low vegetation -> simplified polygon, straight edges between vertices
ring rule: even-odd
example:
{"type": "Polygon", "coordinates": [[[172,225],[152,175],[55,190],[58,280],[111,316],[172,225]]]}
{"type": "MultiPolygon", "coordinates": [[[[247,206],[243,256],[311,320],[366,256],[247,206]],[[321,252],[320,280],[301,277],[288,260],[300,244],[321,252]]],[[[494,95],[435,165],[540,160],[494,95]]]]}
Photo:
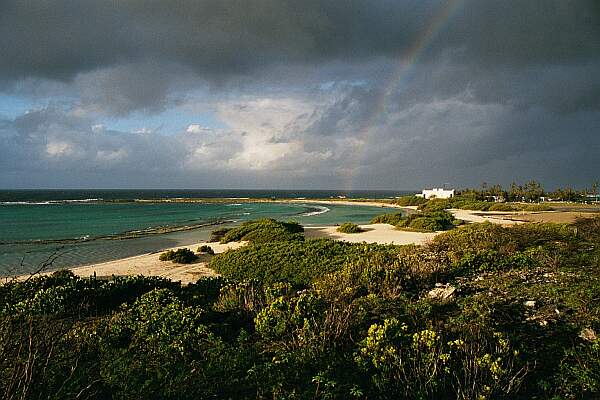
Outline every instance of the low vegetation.
{"type": "Polygon", "coordinates": [[[398,224],[405,218],[403,213],[401,212],[397,212],[399,213],[391,213],[381,214],[373,218],[371,221],[372,224],[385,224],[396,225],[398,224]]]}
{"type": "Polygon", "coordinates": [[[516,211],[527,211],[531,212],[538,211],[550,211],[554,209],[546,204],[524,203],[498,203],[491,201],[476,200],[471,197],[461,196],[457,196],[449,199],[431,199],[419,205],[418,209],[427,212],[439,211],[447,209],[460,209],[478,211],[495,211],[499,212],[516,211]]]}
{"type": "Polygon", "coordinates": [[[226,228],[222,227],[212,231],[210,237],[209,242],[220,242],[223,237],[232,229],[230,228],[226,228]]]}
{"type": "Polygon", "coordinates": [[[268,243],[256,243],[215,256],[211,263],[224,277],[203,279],[187,287],[161,278],[130,277],[105,280],[77,277],[68,272],[0,285],[0,388],[4,398],[173,399],[219,398],[370,399],[592,399],[600,397],[600,218],[577,221],[574,225],[526,224],[508,228],[487,223],[462,226],[439,235],[426,246],[388,246],[344,243],[327,240],[279,240],[268,243]]]}
{"type": "Polygon", "coordinates": [[[448,212],[447,212],[442,209],[438,211],[430,211],[413,213],[406,216],[402,213],[391,213],[379,215],[375,217],[371,220],[371,223],[385,223],[393,225],[400,229],[405,229],[424,232],[429,232],[449,230],[461,224],[461,221],[457,220],[448,212]]]}
{"type": "Polygon", "coordinates": [[[211,260],[210,267],[221,274],[236,280],[257,280],[265,283],[288,282],[297,287],[307,285],[315,279],[338,269],[347,262],[369,254],[390,255],[397,251],[397,246],[392,246],[369,244],[356,244],[326,239],[317,239],[304,241],[280,241],[269,243],[248,245],[234,251],[228,251],[216,256],[211,260]]]}
{"type": "Polygon", "coordinates": [[[220,242],[225,243],[236,241],[246,241],[254,243],[265,243],[277,241],[304,240],[303,227],[296,222],[283,222],[272,219],[259,219],[245,222],[238,227],[229,229],[221,235],[220,242]]]}
{"type": "Polygon", "coordinates": [[[395,203],[400,206],[418,206],[428,201],[425,198],[416,196],[403,196],[396,199],[395,203]]]}
{"type": "Polygon", "coordinates": [[[201,245],[197,250],[198,253],[206,254],[210,255],[214,255],[215,254],[214,251],[211,246],[207,245],[201,245]]]}
{"type": "Polygon", "coordinates": [[[169,250],[160,254],[159,259],[161,261],[171,261],[174,263],[185,264],[189,264],[197,261],[199,258],[194,252],[187,248],[183,248],[176,250],[169,250]]]}
{"type": "Polygon", "coordinates": [[[344,223],[337,228],[336,230],[341,233],[360,233],[364,231],[361,227],[356,224],[348,222],[344,223]]]}

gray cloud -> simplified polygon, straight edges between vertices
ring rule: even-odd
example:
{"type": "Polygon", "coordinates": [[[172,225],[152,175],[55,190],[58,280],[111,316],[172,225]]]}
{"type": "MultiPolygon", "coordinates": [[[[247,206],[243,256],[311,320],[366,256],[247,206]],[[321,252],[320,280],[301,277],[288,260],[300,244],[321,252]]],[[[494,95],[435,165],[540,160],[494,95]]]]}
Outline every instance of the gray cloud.
{"type": "Polygon", "coordinates": [[[552,184],[578,182],[583,185],[598,178],[600,104],[600,4],[593,0],[513,0],[500,2],[483,0],[337,1],[240,0],[99,2],[90,0],[6,1],[0,4],[0,89],[30,99],[62,98],[10,120],[0,121],[0,185],[81,183],[85,186],[199,186],[409,187],[447,182],[477,184],[480,180],[505,182],[518,178],[538,177],[552,184]],[[135,112],[150,115],[175,109],[211,109],[223,128],[156,133],[121,132],[99,128],[105,118],[126,118],[135,112]],[[190,93],[209,87],[200,100],[190,93]]]}
{"type": "Polygon", "coordinates": [[[231,73],[243,73],[269,65],[322,62],[328,60],[356,60],[377,56],[402,56],[445,8],[458,3],[456,11],[440,23],[442,32],[432,46],[432,57],[453,48],[460,50],[458,55],[488,63],[512,65],[524,63],[584,61],[599,54],[600,8],[594,0],[518,1],[451,1],[419,0],[398,2],[353,0],[344,2],[309,0],[301,2],[273,0],[235,1],[132,1],[116,3],[89,0],[19,1],[3,1],[0,10],[0,49],[3,55],[0,65],[0,73],[5,77],[37,77],[59,79],[73,77],[78,73],[142,59],[167,60],[191,67],[201,75],[216,76],[231,73]]]}

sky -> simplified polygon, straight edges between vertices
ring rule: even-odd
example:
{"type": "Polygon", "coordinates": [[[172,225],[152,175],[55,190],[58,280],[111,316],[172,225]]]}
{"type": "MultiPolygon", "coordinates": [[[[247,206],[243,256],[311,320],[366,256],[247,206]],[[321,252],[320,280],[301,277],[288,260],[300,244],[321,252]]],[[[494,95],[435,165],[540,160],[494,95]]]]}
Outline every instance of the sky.
{"type": "Polygon", "coordinates": [[[0,4],[0,188],[180,188],[365,189],[409,189],[446,184],[459,187],[479,186],[482,182],[508,184],[536,179],[549,188],[564,186],[585,187],[600,179],[600,2],[596,0],[364,0],[199,0],[100,1],[92,0],[3,0],[0,4]]]}

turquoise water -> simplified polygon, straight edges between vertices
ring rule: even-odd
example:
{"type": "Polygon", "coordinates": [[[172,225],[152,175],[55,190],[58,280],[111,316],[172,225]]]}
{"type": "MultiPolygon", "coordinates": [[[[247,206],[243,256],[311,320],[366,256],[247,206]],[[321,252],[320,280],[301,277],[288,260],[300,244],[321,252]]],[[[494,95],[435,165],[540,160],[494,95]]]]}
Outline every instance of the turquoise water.
{"type": "Polygon", "coordinates": [[[112,260],[206,240],[215,226],[202,226],[227,221],[227,225],[235,225],[247,220],[268,217],[284,220],[294,220],[304,225],[329,225],[346,222],[366,223],[374,216],[386,211],[379,207],[278,203],[237,203],[233,200],[229,204],[191,203],[140,203],[84,202],[40,202],[44,204],[8,202],[0,205],[0,275],[23,273],[32,271],[54,253],[60,255],[53,264],[54,269],[112,260]],[[173,229],[179,227],[196,227],[190,230],[156,234],[157,230],[173,229]],[[132,238],[132,234],[141,236],[132,238]]]}

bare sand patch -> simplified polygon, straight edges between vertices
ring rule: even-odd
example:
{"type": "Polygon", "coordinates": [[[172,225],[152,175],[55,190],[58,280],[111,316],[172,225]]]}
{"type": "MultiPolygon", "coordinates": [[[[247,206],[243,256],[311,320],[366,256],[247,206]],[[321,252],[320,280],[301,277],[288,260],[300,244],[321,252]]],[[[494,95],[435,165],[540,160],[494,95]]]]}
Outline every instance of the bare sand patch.
{"type": "Polygon", "coordinates": [[[540,212],[520,214],[506,217],[515,220],[534,223],[566,223],[568,224],[573,223],[580,218],[589,218],[600,217],[600,212],[589,212],[581,211],[583,212],[567,211],[548,211],[546,212],[540,212]]]}
{"type": "Polygon", "coordinates": [[[310,238],[328,238],[355,243],[365,242],[369,243],[390,244],[402,245],[407,244],[416,244],[420,245],[426,243],[438,234],[437,232],[426,233],[397,230],[394,226],[387,224],[368,224],[359,226],[365,231],[358,233],[342,233],[337,231],[337,226],[311,227],[305,227],[305,237],[310,238]]]}

